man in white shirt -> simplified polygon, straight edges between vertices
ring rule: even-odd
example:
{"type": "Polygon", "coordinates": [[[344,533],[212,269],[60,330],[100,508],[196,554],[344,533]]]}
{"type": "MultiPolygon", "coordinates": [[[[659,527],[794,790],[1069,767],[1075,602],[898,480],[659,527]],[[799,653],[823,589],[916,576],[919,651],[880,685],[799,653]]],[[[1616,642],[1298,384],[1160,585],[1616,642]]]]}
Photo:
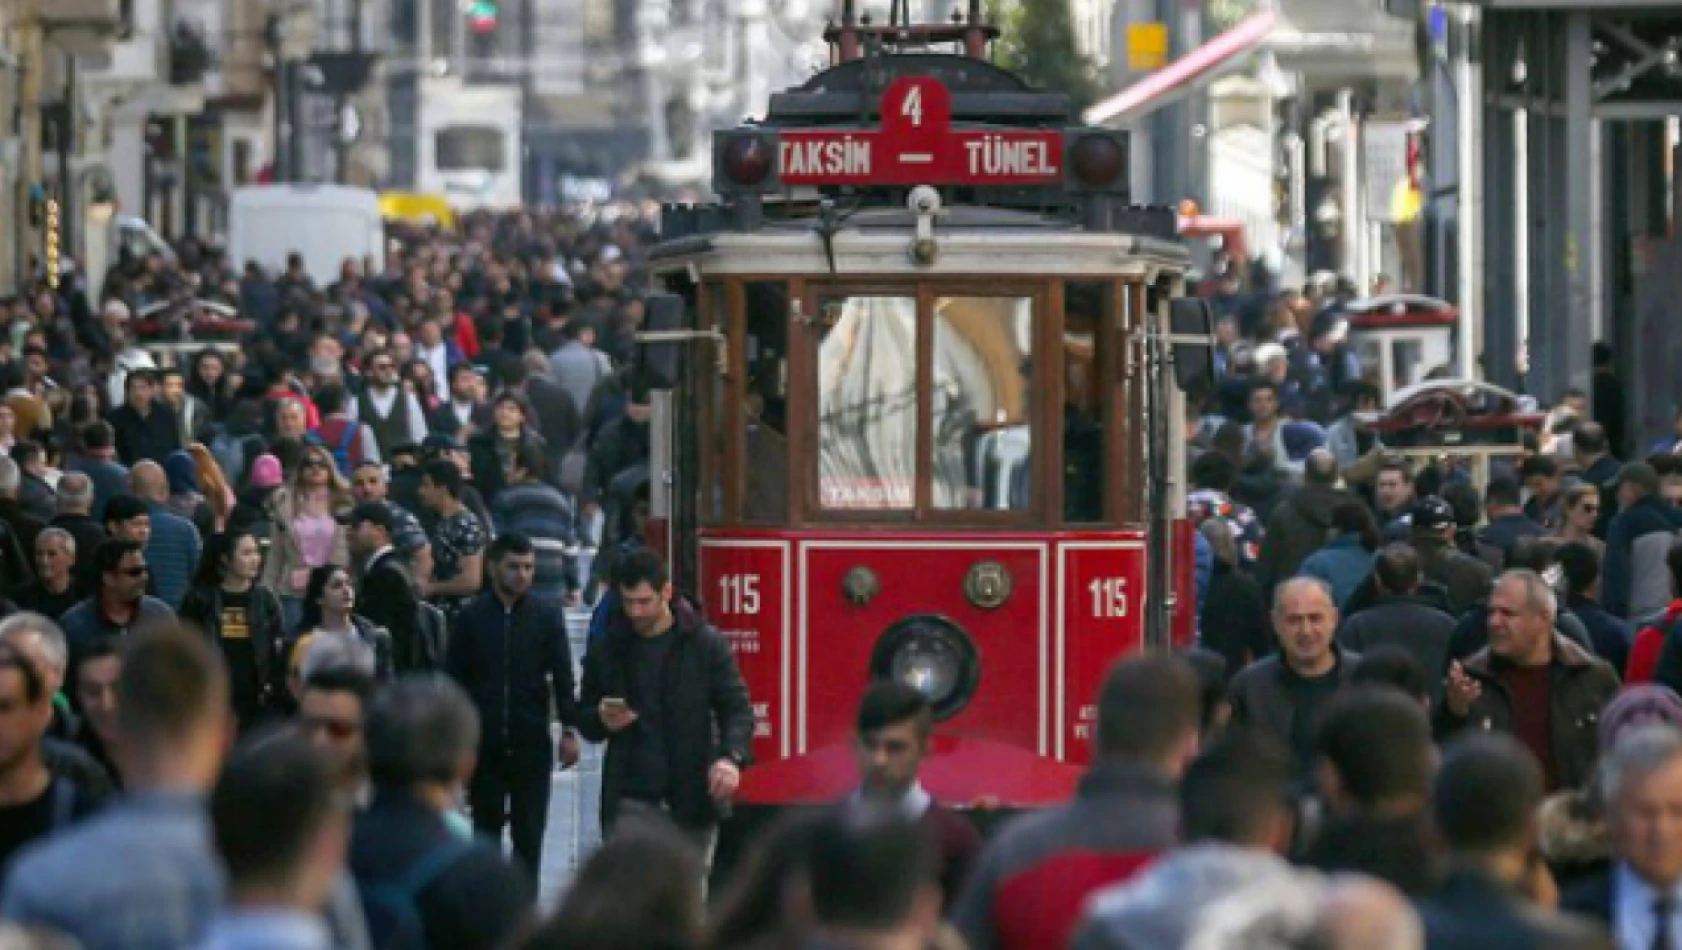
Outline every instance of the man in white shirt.
{"type": "Polygon", "coordinates": [[[1650,725],[1620,737],[1602,763],[1601,788],[1607,808],[1608,831],[1613,863],[1611,870],[1566,891],[1562,908],[1602,920],[1609,924],[1620,950],[1682,950],[1682,820],[1682,732],[1669,725],[1650,725]]]}
{"type": "Polygon", "coordinates": [[[390,351],[380,350],[370,354],[366,360],[367,380],[363,393],[348,407],[350,417],[368,426],[375,434],[382,458],[390,457],[395,447],[405,444],[420,444],[428,434],[426,416],[417,397],[403,389],[399,382],[398,361],[390,351]]]}

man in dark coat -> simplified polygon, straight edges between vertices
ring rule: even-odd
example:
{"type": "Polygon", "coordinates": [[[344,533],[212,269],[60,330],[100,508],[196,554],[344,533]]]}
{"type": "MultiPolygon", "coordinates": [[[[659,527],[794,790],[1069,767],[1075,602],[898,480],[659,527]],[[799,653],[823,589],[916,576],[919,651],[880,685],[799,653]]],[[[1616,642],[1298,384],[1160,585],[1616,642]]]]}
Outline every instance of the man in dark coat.
{"type": "Polygon", "coordinates": [[[161,465],[171,453],[182,448],[179,427],[174,411],[158,395],[158,379],[154,370],[138,369],[130,372],[125,380],[126,403],[109,413],[109,421],[114,431],[117,454],[125,465],[131,466],[142,460],[151,460],[161,465]]]}
{"type": "Polygon", "coordinates": [[[1304,560],[1328,540],[1332,509],[1340,502],[1357,500],[1355,496],[1336,487],[1339,471],[1335,457],[1326,449],[1317,449],[1308,456],[1304,469],[1304,484],[1278,506],[1269,517],[1255,572],[1264,594],[1271,599],[1275,586],[1294,575],[1304,560]]]}
{"type": "Polygon", "coordinates": [[[358,591],[358,612],[371,622],[387,629],[392,637],[395,668],[400,672],[421,669],[436,669],[442,664],[444,643],[423,643],[415,621],[420,600],[412,574],[392,541],[392,534],[397,522],[391,507],[382,501],[357,505],[344,519],[351,551],[363,564],[358,591]]]}
{"type": "Polygon", "coordinates": [[[1380,598],[1374,605],[1347,619],[1337,633],[1338,642],[1347,649],[1361,653],[1382,645],[1394,645],[1405,649],[1428,675],[1433,703],[1441,696],[1440,670],[1445,670],[1448,646],[1455,629],[1455,619],[1431,603],[1415,596],[1423,575],[1418,551],[1406,544],[1397,543],[1385,546],[1374,559],[1373,579],[1380,598]]]}
{"type": "Polygon", "coordinates": [[[603,772],[600,822],[605,833],[622,814],[639,809],[665,811],[681,827],[706,840],[715,834],[720,807],[732,800],[749,757],[755,714],[728,643],[691,603],[674,600],[666,566],[655,552],[645,550],[628,555],[617,567],[614,582],[622,605],[603,636],[591,642],[584,660],[578,715],[578,731],[589,741],[607,743],[603,772]]]}

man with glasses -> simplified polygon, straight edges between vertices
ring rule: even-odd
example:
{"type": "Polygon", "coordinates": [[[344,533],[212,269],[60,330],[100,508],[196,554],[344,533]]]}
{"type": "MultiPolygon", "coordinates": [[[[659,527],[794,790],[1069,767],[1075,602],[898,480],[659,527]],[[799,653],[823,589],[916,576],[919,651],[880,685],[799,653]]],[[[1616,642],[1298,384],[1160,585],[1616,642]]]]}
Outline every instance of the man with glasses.
{"type": "Polygon", "coordinates": [[[70,673],[66,681],[76,682],[76,669],[83,651],[102,636],[126,637],[135,632],[176,626],[177,621],[174,613],[163,601],[145,594],[150,572],[143,548],[133,540],[114,539],[103,544],[96,552],[94,562],[99,584],[94,593],[64,615],[61,622],[70,650],[70,673]]]}
{"type": "Polygon", "coordinates": [[[388,350],[376,350],[366,361],[365,389],[352,406],[354,418],[366,425],[374,432],[382,457],[389,456],[399,445],[421,442],[427,435],[427,420],[417,396],[404,390],[400,385],[397,358],[388,350]]]}

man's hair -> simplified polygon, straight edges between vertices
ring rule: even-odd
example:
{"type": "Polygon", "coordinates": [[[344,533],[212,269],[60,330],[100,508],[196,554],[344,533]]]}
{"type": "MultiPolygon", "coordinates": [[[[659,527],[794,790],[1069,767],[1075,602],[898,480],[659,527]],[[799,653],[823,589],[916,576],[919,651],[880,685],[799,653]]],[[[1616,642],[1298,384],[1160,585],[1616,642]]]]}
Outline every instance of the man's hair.
{"type": "Polygon", "coordinates": [[[1279,386],[1272,379],[1264,377],[1256,377],[1250,381],[1248,389],[1247,397],[1253,395],[1258,391],[1265,390],[1272,392],[1276,399],[1280,396],[1279,386]]]}
{"type": "Polygon", "coordinates": [[[1202,453],[1193,461],[1189,474],[1191,482],[1195,487],[1223,492],[1230,491],[1238,475],[1238,466],[1232,458],[1223,452],[1211,450],[1202,453]]]}
{"type": "Polygon", "coordinates": [[[851,803],[830,809],[814,829],[809,877],[811,905],[817,923],[823,927],[876,932],[902,926],[914,909],[919,892],[936,882],[939,862],[928,837],[917,832],[916,824],[899,810],[871,803],[851,803]]]}
{"type": "Polygon", "coordinates": [[[1544,796],[1543,774],[1535,758],[1521,742],[1507,733],[1478,731],[1457,738],[1445,747],[1432,798],[1433,819],[1449,850],[1465,854],[1487,855],[1528,845],[1534,815],[1544,796]]]}
{"type": "Polygon", "coordinates": [[[670,581],[669,570],[664,560],[654,551],[643,549],[626,554],[615,567],[613,574],[614,585],[621,590],[633,589],[643,584],[647,584],[656,591],[662,590],[670,581]]]}
{"type": "Polygon", "coordinates": [[[1382,547],[1375,556],[1373,566],[1373,578],[1385,593],[1402,594],[1412,592],[1420,582],[1422,574],[1422,563],[1418,550],[1406,542],[1395,542],[1382,547]]]}
{"type": "Polygon", "coordinates": [[[472,701],[459,685],[443,674],[403,674],[380,692],[366,713],[365,738],[370,779],[377,787],[410,788],[423,783],[453,783],[476,749],[480,731],[479,715],[472,701]]]}
{"type": "Polygon", "coordinates": [[[32,462],[40,459],[44,454],[44,449],[40,443],[32,440],[19,440],[14,443],[9,453],[11,459],[20,467],[25,466],[32,462]]]}
{"type": "Polygon", "coordinates": [[[1490,480],[1485,489],[1485,506],[1486,510],[1499,506],[1504,507],[1515,507],[1521,504],[1522,490],[1518,482],[1512,478],[1504,477],[1498,477],[1490,480]]]}
{"type": "Polygon", "coordinates": [[[425,462],[421,467],[423,477],[429,479],[437,486],[444,489],[454,498],[459,499],[463,493],[464,481],[461,471],[454,462],[446,458],[435,458],[425,462]]]}
{"type": "Polygon", "coordinates": [[[205,637],[173,625],[129,634],[123,643],[121,674],[117,685],[118,703],[121,710],[120,727],[126,740],[142,750],[176,746],[193,737],[198,730],[227,716],[230,702],[228,679],[221,654],[205,637]]]}
{"type": "Polygon", "coordinates": [[[1556,477],[1559,471],[1557,463],[1551,458],[1545,455],[1537,455],[1526,459],[1521,464],[1519,470],[1519,477],[1526,480],[1533,477],[1556,477]]]}
{"type": "Polygon", "coordinates": [[[72,509],[89,510],[95,494],[91,479],[83,473],[72,472],[63,474],[57,485],[57,496],[59,510],[72,509]]]}
{"type": "Polygon", "coordinates": [[[0,622],[0,644],[11,643],[16,638],[32,633],[38,635],[47,660],[61,677],[66,672],[69,662],[69,652],[66,636],[58,623],[43,614],[25,611],[13,615],[0,622]]]}
{"type": "Polygon", "coordinates": [[[1316,755],[1334,767],[1346,793],[1362,808],[1376,808],[1403,795],[1424,796],[1430,792],[1434,752],[1431,727],[1421,703],[1393,689],[1367,688],[1347,691],[1334,698],[1321,716],[1315,742],[1316,755]]]}
{"type": "Polygon", "coordinates": [[[1607,451],[1608,443],[1606,431],[1603,426],[1598,423],[1590,421],[1582,423],[1575,428],[1572,434],[1573,447],[1579,453],[1585,455],[1597,455],[1607,451]]]}
{"type": "MultiPolygon", "coordinates": [[[[1556,553],[1556,559],[1562,570],[1568,593],[1574,595],[1581,595],[1588,591],[1599,577],[1601,568],[1600,556],[1591,546],[1578,542],[1570,542],[1561,546],[1556,553]]],[[[1672,560],[1667,553],[1667,566],[1671,565],[1672,560]]]]}
{"type": "Polygon", "coordinates": [[[692,840],[664,816],[648,815],[624,819],[579,870],[570,883],[561,908],[522,945],[528,948],[626,948],[679,948],[699,945],[700,923],[704,915],[701,888],[694,886],[706,873],[692,840]]]}
{"type": "Polygon", "coordinates": [[[100,544],[94,553],[93,564],[97,572],[101,575],[115,571],[125,557],[132,554],[143,553],[144,549],[139,543],[125,539],[108,539],[100,544]]]}
{"type": "Polygon", "coordinates": [[[64,544],[73,557],[77,549],[75,536],[65,529],[58,527],[46,527],[37,537],[35,547],[37,552],[42,548],[43,542],[58,541],[64,544]]]}
{"type": "Polygon", "coordinates": [[[1380,538],[1379,530],[1372,512],[1365,502],[1351,498],[1333,505],[1330,514],[1331,528],[1338,534],[1357,534],[1366,550],[1377,549],[1380,538]]]}
{"type": "Polygon", "coordinates": [[[1411,467],[1405,459],[1394,457],[1387,457],[1379,463],[1376,474],[1381,475],[1387,472],[1395,472],[1401,475],[1404,482],[1411,484],[1414,479],[1411,467]]]}
{"type": "Polygon", "coordinates": [[[150,510],[146,502],[134,494],[122,493],[113,496],[108,500],[103,515],[103,522],[107,525],[113,522],[125,522],[142,515],[149,515],[150,510]]]}
{"type": "Polygon", "coordinates": [[[932,707],[925,693],[898,680],[890,679],[875,681],[866,691],[859,705],[856,720],[856,730],[861,737],[900,723],[914,722],[919,737],[927,737],[932,728],[932,707]]]}
{"type": "Polygon", "coordinates": [[[22,681],[25,700],[32,707],[46,698],[46,687],[45,680],[41,672],[18,647],[10,643],[0,643],[0,671],[11,669],[18,673],[22,681]]]}
{"type": "Polygon", "coordinates": [[[125,391],[137,382],[148,382],[156,385],[159,381],[159,377],[156,371],[148,368],[139,368],[128,371],[124,383],[125,391]]]}
{"type": "Polygon", "coordinates": [[[1531,536],[1517,539],[1505,555],[1504,566],[1510,570],[1521,569],[1541,574],[1547,571],[1554,563],[1557,551],[1561,544],[1560,539],[1550,536],[1531,536]]]}
{"type": "Polygon", "coordinates": [[[1189,843],[1209,840],[1237,844],[1254,844],[1267,829],[1267,824],[1285,810],[1293,769],[1290,755],[1273,736],[1244,727],[1233,727],[1217,738],[1188,766],[1178,788],[1182,839],[1189,843]]]}
{"type": "Polygon", "coordinates": [[[296,880],[317,835],[343,806],[335,793],[332,771],[322,752],[295,730],[287,729],[271,735],[257,735],[236,749],[224,767],[210,797],[209,808],[214,844],[234,887],[257,885],[284,886],[296,880]]]}
{"type": "Polygon", "coordinates": [[[1404,647],[1393,644],[1382,644],[1362,653],[1351,673],[1351,683],[1394,689],[1416,701],[1424,700],[1431,695],[1425,671],[1417,659],[1404,647]]]}
{"type": "Polygon", "coordinates": [[[346,389],[338,383],[327,383],[318,387],[314,392],[313,397],[319,413],[324,418],[344,410],[347,399],[346,389]]]}
{"type": "Polygon", "coordinates": [[[375,678],[352,666],[338,665],[314,671],[302,679],[305,692],[314,691],[333,693],[347,693],[355,696],[365,708],[375,694],[377,686],[375,678]]]}
{"type": "Polygon", "coordinates": [[[1682,759],[1682,731],[1668,724],[1653,723],[1636,727],[1618,737],[1612,747],[1603,751],[1604,757],[1599,766],[1599,789],[1607,805],[1615,803],[1625,787],[1648,776],[1682,759]]]}
{"type": "MultiPolygon", "coordinates": [[[[110,657],[122,658],[123,638],[113,634],[101,634],[90,641],[78,651],[78,671],[93,661],[110,657]]],[[[73,690],[76,684],[70,684],[73,690]]]]}
{"type": "Polygon", "coordinates": [[[82,445],[87,449],[107,449],[114,447],[114,430],[107,421],[97,420],[83,426],[79,434],[82,445]]]}
{"type": "Polygon", "coordinates": [[[1340,472],[1336,457],[1327,449],[1317,448],[1308,454],[1304,467],[1304,478],[1307,483],[1327,486],[1336,485],[1340,472]]]}
{"type": "Polygon", "coordinates": [[[510,554],[520,556],[535,554],[534,541],[526,534],[516,531],[509,531],[500,534],[492,541],[487,552],[487,560],[494,564],[510,554]]]}
{"type": "Polygon", "coordinates": [[[1209,649],[1193,646],[1179,653],[1197,676],[1200,686],[1201,728],[1204,733],[1217,725],[1216,715],[1228,698],[1228,665],[1224,656],[1209,649]]]}
{"type": "Polygon", "coordinates": [[[1194,670],[1183,658],[1161,654],[1140,654],[1122,659],[1109,671],[1098,696],[1097,744],[1100,755],[1149,760],[1160,759],[1176,752],[1187,736],[1199,734],[1201,719],[1201,686],[1194,670]]]}

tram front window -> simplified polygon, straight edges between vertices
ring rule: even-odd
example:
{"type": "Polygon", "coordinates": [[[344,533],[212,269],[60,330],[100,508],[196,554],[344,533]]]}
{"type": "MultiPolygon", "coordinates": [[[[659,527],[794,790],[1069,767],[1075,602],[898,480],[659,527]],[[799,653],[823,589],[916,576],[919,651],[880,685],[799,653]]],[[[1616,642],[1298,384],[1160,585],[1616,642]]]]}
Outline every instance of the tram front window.
{"type": "Polygon", "coordinates": [[[933,507],[944,510],[1024,510],[1032,506],[1031,440],[1033,299],[1028,297],[940,297],[935,301],[933,368],[931,392],[933,507]]]}
{"type": "Polygon", "coordinates": [[[746,376],[743,412],[746,482],[741,504],[743,520],[750,523],[783,524],[787,517],[788,444],[787,439],[787,358],[789,301],[787,285],[781,282],[748,282],[743,286],[746,308],[746,347],[744,357],[746,376]]]}
{"type": "Polygon", "coordinates": [[[819,300],[821,336],[818,346],[819,503],[827,510],[898,511],[914,508],[917,437],[917,304],[913,297],[873,296],[831,296],[819,300]]]}

